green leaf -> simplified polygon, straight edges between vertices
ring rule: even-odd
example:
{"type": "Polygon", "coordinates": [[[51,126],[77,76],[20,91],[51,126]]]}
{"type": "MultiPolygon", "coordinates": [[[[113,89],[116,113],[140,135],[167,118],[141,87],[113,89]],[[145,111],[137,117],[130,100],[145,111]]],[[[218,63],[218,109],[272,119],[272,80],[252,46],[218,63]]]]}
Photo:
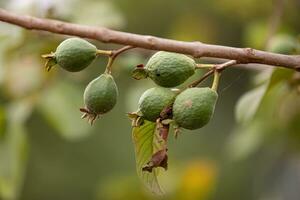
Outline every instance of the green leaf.
{"type": "Polygon", "coordinates": [[[70,140],[75,140],[80,139],[87,136],[91,133],[92,128],[86,121],[81,119],[81,114],[79,109],[83,104],[82,96],[83,92],[69,83],[67,82],[59,81],[46,90],[39,101],[38,107],[38,111],[42,114],[49,124],[54,128],[60,133],[63,138],[70,140]]]}
{"type": "MultiPolygon", "coordinates": [[[[257,152],[267,142],[274,140],[279,137],[280,137],[280,133],[287,133],[288,131],[286,127],[287,121],[283,121],[289,117],[290,111],[284,114],[280,114],[284,111],[282,104],[286,101],[287,97],[291,92],[290,89],[285,81],[281,81],[276,84],[272,86],[269,90],[264,93],[260,100],[259,106],[255,109],[255,113],[253,114],[252,118],[239,125],[234,132],[232,136],[229,141],[228,147],[228,152],[231,157],[235,159],[243,159],[257,152]]],[[[248,105],[246,102],[244,105],[246,109],[247,106],[251,108],[251,101],[248,101],[248,105]]],[[[292,105],[290,102],[288,106],[290,110],[292,105]]],[[[295,97],[294,99],[296,102],[297,100],[295,97]]],[[[296,111],[295,107],[293,110],[296,111]]]]}
{"type": "Polygon", "coordinates": [[[133,140],[135,147],[136,163],[137,171],[138,175],[147,188],[151,191],[156,194],[163,194],[163,191],[159,183],[158,175],[160,170],[156,168],[150,173],[141,169],[151,160],[152,155],[165,147],[165,143],[162,140],[158,133],[155,123],[151,122],[145,120],[142,126],[134,127],[132,133],[133,140]]]}
{"type": "Polygon", "coordinates": [[[227,145],[227,152],[229,157],[234,160],[239,160],[244,159],[256,152],[260,148],[264,141],[266,128],[259,120],[253,120],[248,123],[244,125],[239,126],[233,133],[229,139],[229,141],[227,145]]]}
{"type": "Polygon", "coordinates": [[[244,123],[250,120],[254,117],[264,95],[267,88],[267,84],[265,84],[263,85],[258,87],[246,93],[240,98],[238,102],[235,110],[235,114],[236,118],[239,123],[244,123]]]}
{"type": "Polygon", "coordinates": [[[7,129],[7,132],[4,139],[0,141],[0,199],[7,200],[13,200],[18,198],[20,194],[22,188],[25,172],[27,157],[28,150],[28,146],[25,129],[23,124],[17,123],[12,122],[7,129]]]}
{"type": "Polygon", "coordinates": [[[282,104],[285,100],[286,96],[291,92],[290,88],[287,82],[279,82],[279,83],[275,85],[267,91],[266,91],[264,96],[262,100],[256,114],[256,118],[260,118],[264,123],[265,125],[270,124],[274,127],[280,126],[281,125],[280,120],[283,116],[279,116],[282,104]]]}
{"type": "Polygon", "coordinates": [[[273,71],[269,81],[253,89],[242,96],[239,100],[236,107],[235,112],[236,118],[239,123],[244,123],[249,121],[254,118],[255,115],[260,107],[263,107],[260,105],[264,102],[268,95],[270,93],[274,90],[272,89],[275,88],[279,85],[285,84],[286,82],[290,80],[294,72],[293,70],[285,69],[278,68],[273,71]]]}
{"type": "Polygon", "coordinates": [[[268,89],[269,90],[274,86],[280,82],[285,81],[287,81],[292,78],[292,77],[294,73],[294,71],[290,69],[278,68],[273,71],[269,82],[268,89]]]}

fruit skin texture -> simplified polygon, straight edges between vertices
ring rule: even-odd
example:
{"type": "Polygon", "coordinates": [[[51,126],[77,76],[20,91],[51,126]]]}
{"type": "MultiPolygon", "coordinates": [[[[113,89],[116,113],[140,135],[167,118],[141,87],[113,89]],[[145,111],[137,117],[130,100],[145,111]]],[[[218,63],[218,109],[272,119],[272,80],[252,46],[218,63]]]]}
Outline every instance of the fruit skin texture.
{"type": "Polygon", "coordinates": [[[144,92],[140,98],[138,105],[139,105],[139,110],[140,110],[142,114],[144,119],[155,122],[157,118],[161,117],[160,116],[161,111],[167,106],[172,104],[174,100],[176,95],[175,92],[169,89],[160,87],[155,87],[149,89],[144,92]]]}
{"type": "Polygon", "coordinates": [[[292,37],[288,35],[278,35],[274,37],[270,40],[267,50],[274,53],[287,54],[291,54],[295,53],[295,52],[297,48],[297,40],[292,37]]]}
{"type": "Polygon", "coordinates": [[[62,67],[64,69],[71,72],[77,72],[82,70],[88,66],[96,57],[97,53],[97,48],[92,44],[82,39],[78,38],[71,38],[64,40],[57,48],[55,54],[55,59],[58,65],[62,67]]]}
{"type": "Polygon", "coordinates": [[[117,101],[118,93],[118,91],[117,86],[113,78],[110,74],[102,74],[97,78],[91,81],[87,86],[84,92],[84,102],[87,110],[92,113],[97,115],[106,113],[112,109],[115,105],[117,101]]]}
{"type": "Polygon", "coordinates": [[[195,73],[196,64],[194,60],[186,55],[175,53],[160,51],[152,56],[147,63],[145,68],[148,72],[148,76],[157,84],[164,87],[174,87],[180,85],[195,73]]]}
{"type": "Polygon", "coordinates": [[[207,87],[205,88],[191,88],[187,89],[178,95],[175,100],[173,107],[173,118],[178,125],[183,128],[191,130],[197,129],[202,127],[207,124],[210,120],[214,112],[215,106],[218,96],[218,94],[213,90],[207,87]]]}

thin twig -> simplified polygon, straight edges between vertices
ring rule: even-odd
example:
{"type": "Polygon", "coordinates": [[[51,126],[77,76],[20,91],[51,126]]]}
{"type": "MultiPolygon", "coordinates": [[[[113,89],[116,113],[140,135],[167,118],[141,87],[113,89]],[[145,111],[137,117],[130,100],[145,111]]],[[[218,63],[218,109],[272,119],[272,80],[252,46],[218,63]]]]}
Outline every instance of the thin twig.
{"type": "Polygon", "coordinates": [[[132,46],[126,45],[128,46],[125,46],[119,49],[113,51],[112,53],[112,57],[115,58],[120,54],[128,50],[135,48],[136,47],[132,46]]]}
{"type": "Polygon", "coordinates": [[[112,55],[112,51],[107,50],[103,50],[97,49],[97,55],[111,56],[112,55]]]}
{"type": "Polygon", "coordinates": [[[199,79],[193,82],[188,86],[189,88],[194,87],[195,87],[201,83],[205,80],[211,75],[214,73],[214,70],[211,70],[206,73],[199,79]]]}
{"type": "Polygon", "coordinates": [[[201,83],[205,80],[211,75],[214,74],[215,71],[218,71],[219,73],[226,69],[226,68],[231,66],[237,64],[237,61],[235,60],[231,60],[229,61],[228,61],[224,63],[219,64],[215,64],[213,68],[206,73],[199,79],[193,82],[188,86],[189,88],[198,86],[201,83]]]}
{"type": "Polygon", "coordinates": [[[217,90],[219,83],[221,73],[217,70],[215,70],[214,73],[214,78],[213,83],[211,87],[211,89],[217,92],[217,90]]]}
{"type": "Polygon", "coordinates": [[[196,69],[210,69],[214,67],[216,65],[214,64],[204,64],[198,63],[200,64],[196,64],[196,69]]]}
{"type": "Polygon", "coordinates": [[[199,42],[188,42],[166,39],[152,36],[142,35],[117,31],[102,27],[98,27],[75,24],[55,20],[45,19],[23,15],[19,15],[0,8],[0,21],[1,21],[17,25],[29,29],[46,31],[54,33],[77,36],[85,38],[95,39],[107,43],[112,43],[124,45],[128,45],[146,49],[158,50],[174,52],[191,55],[196,58],[203,57],[211,57],[235,60],[242,64],[255,63],[265,64],[275,66],[279,66],[296,70],[300,70],[300,56],[284,55],[257,50],[250,48],[237,48],[225,46],[207,44],[199,42]]]}
{"type": "Polygon", "coordinates": [[[115,59],[122,53],[128,50],[135,48],[136,47],[130,46],[125,46],[121,48],[116,50],[110,51],[111,53],[109,56],[108,62],[106,68],[106,73],[109,73],[110,74],[112,70],[112,66],[114,62],[115,59]]]}
{"type": "Polygon", "coordinates": [[[235,60],[231,60],[226,62],[225,63],[216,65],[216,70],[219,72],[223,71],[224,69],[233,65],[237,64],[237,61],[235,60]]]}

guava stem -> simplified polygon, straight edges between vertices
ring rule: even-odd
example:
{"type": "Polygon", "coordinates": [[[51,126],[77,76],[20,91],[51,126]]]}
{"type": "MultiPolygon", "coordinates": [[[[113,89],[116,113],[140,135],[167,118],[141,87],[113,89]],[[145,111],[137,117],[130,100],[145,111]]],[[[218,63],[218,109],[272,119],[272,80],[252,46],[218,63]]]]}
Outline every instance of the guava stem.
{"type": "Polygon", "coordinates": [[[51,52],[50,54],[44,54],[40,56],[43,58],[48,59],[55,58],[55,53],[51,52]]]}
{"type": "Polygon", "coordinates": [[[111,74],[112,68],[113,63],[116,58],[122,53],[128,50],[135,48],[136,47],[130,46],[125,46],[121,48],[116,50],[108,51],[96,50],[99,51],[104,52],[105,55],[109,56],[108,62],[106,68],[105,73],[111,74]]]}
{"type": "Polygon", "coordinates": [[[217,70],[214,71],[214,76],[213,83],[211,89],[215,91],[217,91],[218,85],[219,85],[219,81],[221,73],[217,70]]]}
{"type": "Polygon", "coordinates": [[[97,49],[96,54],[98,55],[111,56],[112,55],[112,51],[107,50],[103,50],[97,49]]]}
{"type": "Polygon", "coordinates": [[[215,67],[215,64],[202,64],[198,63],[200,64],[196,64],[196,69],[210,69],[215,67]]]}
{"type": "Polygon", "coordinates": [[[214,85],[211,87],[217,87],[216,88],[217,90],[219,78],[221,72],[226,69],[226,68],[231,66],[237,64],[237,61],[235,60],[231,60],[224,63],[218,64],[213,64],[214,66],[200,78],[200,79],[193,82],[189,85],[188,84],[188,88],[195,87],[205,80],[213,74],[215,74],[215,79],[217,80],[214,80],[215,86],[214,85]],[[219,74],[216,74],[217,73],[219,74]]]}
{"type": "Polygon", "coordinates": [[[112,66],[114,59],[115,58],[111,56],[108,58],[108,62],[106,68],[105,73],[111,74],[112,66]]]}

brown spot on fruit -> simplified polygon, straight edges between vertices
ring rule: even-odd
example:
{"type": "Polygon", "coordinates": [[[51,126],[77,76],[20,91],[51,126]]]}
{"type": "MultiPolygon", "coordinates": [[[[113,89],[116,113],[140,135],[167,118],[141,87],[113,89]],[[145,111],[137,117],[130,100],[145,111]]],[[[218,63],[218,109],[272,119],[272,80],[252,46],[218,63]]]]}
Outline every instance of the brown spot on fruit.
{"type": "Polygon", "coordinates": [[[193,104],[194,103],[190,100],[188,100],[184,102],[184,106],[188,108],[191,108],[193,104]]]}

